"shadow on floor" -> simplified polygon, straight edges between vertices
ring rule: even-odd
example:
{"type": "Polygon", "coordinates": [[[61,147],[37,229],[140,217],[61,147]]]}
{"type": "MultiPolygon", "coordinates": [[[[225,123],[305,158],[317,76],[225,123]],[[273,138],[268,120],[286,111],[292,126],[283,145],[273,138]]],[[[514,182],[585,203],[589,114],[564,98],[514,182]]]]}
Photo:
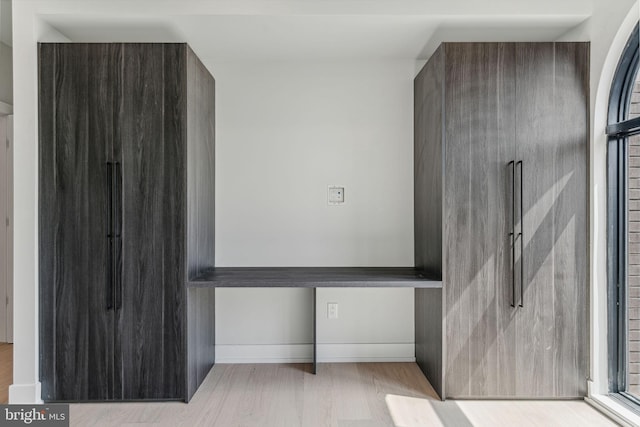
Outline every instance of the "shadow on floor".
{"type": "Polygon", "coordinates": [[[387,394],[385,400],[390,414],[395,426],[430,426],[441,425],[445,427],[472,427],[473,425],[460,408],[456,402],[450,400],[443,402],[438,400],[410,397],[391,394],[387,394]]]}
{"type": "Polygon", "coordinates": [[[472,427],[473,425],[465,415],[456,402],[449,400],[450,401],[438,402],[433,402],[431,403],[434,410],[442,423],[446,427],[472,427]]]}

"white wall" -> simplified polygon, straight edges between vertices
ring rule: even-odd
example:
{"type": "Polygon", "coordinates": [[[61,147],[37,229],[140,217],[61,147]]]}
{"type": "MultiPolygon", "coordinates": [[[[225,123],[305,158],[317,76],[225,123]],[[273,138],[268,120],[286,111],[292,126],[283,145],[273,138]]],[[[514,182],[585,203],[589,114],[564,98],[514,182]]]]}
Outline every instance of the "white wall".
{"type": "Polygon", "coordinates": [[[217,93],[216,154],[216,266],[412,266],[413,260],[413,60],[378,63],[258,63],[212,64],[217,93]],[[345,185],[346,200],[343,206],[327,206],[327,186],[331,184],[345,185]]]}
{"type": "MultiPolygon", "coordinates": [[[[413,60],[380,62],[331,62],[209,63],[216,79],[216,266],[413,266],[413,60]],[[345,185],[345,205],[328,206],[327,186],[331,184],[345,185]]],[[[225,289],[217,291],[216,304],[217,361],[303,360],[311,357],[311,290],[290,289],[268,290],[225,289]]],[[[352,292],[324,289],[320,294],[340,306],[340,319],[318,324],[318,340],[325,344],[352,344],[348,351],[343,345],[340,354],[347,359],[350,353],[355,360],[385,356],[377,350],[365,350],[361,343],[385,347],[389,357],[413,359],[413,290],[356,290],[352,292]],[[353,329],[350,324],[369,325],[353,329]],[[370,331],[388,331],[376,335],[370,331]]],[[[319,349],[320,358],[338,357],[334,351],[319,349]]]]}
{"type": "Polygon", "coordinates": [[[38,360],[39,356],[38,335],[38,286],[37,203],[38,187],[37,182],[38,158],[37,143],[38,139],[37,94],[38,83],[37,70],[37,41],[69,41],[37,17],[30,2],[16,2],[13,7],[14,49],[14,112],[14,324],[14,356],[13,383],[9,390],[9,403],[31,403],[41,401],[38,360]]]}
{"type": "Polygon", "coordinates": [[[317,324],[318,360],[330,362],[355,361],[393,361],[404,362],[415,361],[414,308],[414,289],[362,289],[349,288],[345,289],[317,289],[317,324]],[[339,319],[328,319],[327,303],[339,303],[339,319]]]}

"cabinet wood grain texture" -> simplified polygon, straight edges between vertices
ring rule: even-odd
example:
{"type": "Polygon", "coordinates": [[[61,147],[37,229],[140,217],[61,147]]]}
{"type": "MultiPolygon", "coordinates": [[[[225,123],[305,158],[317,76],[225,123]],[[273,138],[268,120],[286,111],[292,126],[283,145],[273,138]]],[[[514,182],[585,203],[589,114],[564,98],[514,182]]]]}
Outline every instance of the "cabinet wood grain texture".
{"type": "Polygon", "coordinates": [[[522,43],[516,49],[517,91],[519,98],[516,108],[518,158],[523,161],[523,217],[524,252],[518,256],[523,262],[523,307],[517,317],[517,348],[520,374],[516,386],[518,395],[575,397],[587,395],[588,351],[587,239],[588,235],[587,212],[588,206],[586,186],[587,179],[588,75],[589,53],[588,44],[554,43],[522,43]]]}
{"type": "MultiPolygon", "coordinates": [[[[190,48],[186,48],[187,81],[187,209],[187,230],[186,234],[187,256],[187,268],[185,280],[204,273],[208,269],[214,267],[215,253],[215,102],[215,80],[190,48]]],[[[187,325],[187,401],[191,398],[214,364],[215,358],[215,289],[189,289],[187,297],[188,310],[187,325]]]]}
{"type": "Polygon", "coordinates": [[[215,99],[215,80],[191,49],[187,47],[187,140],[188,148],[187,189],[188,223],[187,237],[188,245],[188,280],[192,279],[197,276],[203,274],[206,270],[214,267],[215,253],[215,104],[211,100],[215,99]]]}
{"type": "Polygon", "coordinates": [[[108,189],[106,164],[111,148],[111,125],[115,114],[113,100],[117,86],[112,86],[108,69],[111,63],[120,62],[118,50],[104,49],[92,52],[87,44],[71,47],[64,45],[40,45],[40,143],[39,210],[40,294],[41,378],[43,400],[103,400],[112,398],[111,383],[113,374],[113,312],[106,309],[109,273],[106,262],[94,262],[107,259],[109,250],[108,231],[108,189]],[[98,114],[104,116],[104,121],[97,124],[93,118],[98,114]]]}
{"type": "Polygon", "coordinates": [[[184,81],[185,58],[183,45],[163,44],[125,44],[124,48],[123,91],[127,95],[122,98],[123,111],[120,119],[121,143],[114,159],[122,165],[122,280],[121,292],[122,308],[117,311],[116,368],[120,382],[115,388],[122,399],[168,399],[184,395],[184,324],[185,300],[184,277],[185,193],[184,179],[186,160],[184,91],[180,84],[184,81]]]}
{"type": "Polygon", "coordinates": [[[414,295],[415,337],[415,350],[416,362],[438,395],[442,397],[446,395],[445,385],[444,356],[446,345],[446,339],[444,335],[443,288],[415,288],[414,295]]]}
{"type": "Polygon", "coordinates": [[[452,397],[494,395],[512,395],[516,369],[510,318],[515,312],[510,306],[512,288],[510,229],[511,205],[508,164],[515,156],[514,137],[515,133],[514,112],[515,92],[514,45],[505,43],[459,43],[446,45],[445,66],[445,131],[444,261],[446,324],[446,395],[452,397]]]}
{"type": "Polygon", "coordinates": [[[410,267],[219,267],[208,270],[188,283],[188,287],[303,287],[316,288],[329,287],[333,288],[342,287],[401,287],[424,288],[441,288],[441,282],[427,276],[420,270],[410,267]]]}
{"type": "MultiPolygon", "coordinates": [[[[439,47],[414,80],[414,224],[415,264],[416,268],[432,272],[441,281],[443,277],[442,264],[442,237],[443,225],[442,221],[443,203],[443,157],[444,141],[442,137],[444,113],[442,99],[444,92],[444,48],[439,47]]],[[[414,294],[415,314],[415,341],[416,361],[440,397],[445,395],[443,363],[444,352],[443,329],[443,303],[442,290],[416,289],[414,294]]]]}
{"type": "Polygon", "coordinates": [[[187,293],[187,309],[188,315],[187,319],[188,329],[187,334],[188,340],[187,371],[187,402],[191,399],[213,366],[215,359],[215,288],[188,288],[187,293]]]}
{"type": "MultiPolygon", "coordinates": [[[[466,398],[571,398],[585,396],[588,369],[587,240],[587,131],[589,123],[588,77],[589,43],[446,43],[441,46],[444,67],[434,67],[441,59],[435,54],[415,80],[415,101],[425,99],[426,70],[442,74],[429,79],[442,78],[443,133],[439,139],[435,118],[415,117],[416,144],[432,144],[430,164],[444,163],[442,177],[423,173],[420,164],[416,168],[416,263],[423,258],[425,243],[418,239],[438,240],[442,236],[442,280],[444,337],[441,345],[434,335],[434,328],[418,322],[429,322],[427,314],[434,311],[432,301],[416,296],[416,355],[421,368],[429,376],[441,368],[445,371],[441,397],[466,398]],[[419,186],[436,186],[443,184],[442,235],[436,226],[424,226],[419,222],[431,217],[420,198],[419,186]],[[429,336],[434,347],[420,351],[421,336],[429,336]],[[439,361],[440,349],[445,357],[439,361]]],[[[440,106],[420,110],[416,103],[416,114],[441,117],[440,106]]]]}
{"type": "Polygon", "coordinates": [[[415,244],[414,263],[415,267],[430,273],[437,279],[442,279],[442,250],[443,176],[443,140],[442,136],[444,112],[442,98],[444,94],[444,77],[445,53],[443,48],[439,47],[414,80],[414,240],[415,244]]]}
{"type": "MultiPolygon", "coordinates": [[[[213,77],[201,72],[192,92],[199,102],[188,112],[188,55],[193,55],[185,44],[137,43],[124,44],[108,43],[82,44],[40,44],[40,241],[41,377],[45,401],[138,400],[187,399],[188,347],[203,360],[211,361],[198,346],[212,347],[201,338],[188,343],[188,323],[203,324],[213,319],[213,307],[206,311],[194,304],[194,313],[187,313],[187,247],[211,248],[211,252],[199,251],[213,263],[213,196],[208,193],[214,178],[213,156],[200,156],[213,151],[213,77]],[[207,212],[211,208],[211,224],[201,215],[193,215],[187,202],[188,168],[194,167],[193,181],[205,183],[190,194],[192,201],[203,195],[207,212]],[[187,232],[189,219],[196,218],[206,240],[194,244],[187,232]],[[206,123],[189,135],[187,123],[206,123]],[[192,150],[198,158],[198,166],[187,163],[192,150]],[[188,115],[201,116],[188,120],[188,115]]],[[[197,387],[212,364],[201,365],[192,387],[197,387]]]]}

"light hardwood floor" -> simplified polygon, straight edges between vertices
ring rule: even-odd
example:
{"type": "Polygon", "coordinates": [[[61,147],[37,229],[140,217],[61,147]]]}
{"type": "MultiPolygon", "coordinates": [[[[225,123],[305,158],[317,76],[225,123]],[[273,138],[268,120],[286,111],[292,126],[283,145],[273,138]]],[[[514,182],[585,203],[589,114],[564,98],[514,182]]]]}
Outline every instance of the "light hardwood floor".
{"type": "Polygon", "coordinates": [[[9,386],[12,382],[13,358],[13,344],[0,343],[0,404],[8,402],[8,390],[9,386]]]}
{"type": "Polygon", "coordinates": [[[318,375],[309,374],[309,365],[262,364],[258,365],[216,365],[189,404],[176,402],[154,403],[72,404],[70,410],[71,426],[183,426],[187,427],[206,426],[312,427],[319,426],[351,427],[476,426],[604,426],[616,425],[582,401],[439,401],[415,363],[344,363],[340,364],[319,364],[318,375]]]}

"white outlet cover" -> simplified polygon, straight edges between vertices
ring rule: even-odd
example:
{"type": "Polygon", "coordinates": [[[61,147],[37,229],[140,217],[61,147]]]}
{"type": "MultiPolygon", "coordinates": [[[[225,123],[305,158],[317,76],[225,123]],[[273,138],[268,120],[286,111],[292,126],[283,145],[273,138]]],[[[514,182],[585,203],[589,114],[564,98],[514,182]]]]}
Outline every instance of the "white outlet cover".
{"type": "Polygon", "coordinates": [[[338,319],[338,303],[334,303],[330,302],[328,303],[327,304],[327,318],[330,319],[338,319]]]}
{"type": "Polygon", "coordinates": [[[344,186],[330,185],[328,187],[328,205],[339,205],[344,203],[345,199],[345,190],[344,186]]]}

